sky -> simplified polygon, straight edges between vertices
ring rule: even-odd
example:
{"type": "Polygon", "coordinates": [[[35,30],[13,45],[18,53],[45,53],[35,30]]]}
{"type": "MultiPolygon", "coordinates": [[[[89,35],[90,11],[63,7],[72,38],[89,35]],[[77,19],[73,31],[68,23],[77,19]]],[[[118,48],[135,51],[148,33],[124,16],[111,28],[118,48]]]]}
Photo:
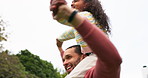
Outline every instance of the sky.
{"type": "MultiPolygon", "coordinates": [[[[70,27],[59,24],[58,22],[52,19],[52,16],[50,11],[49,10],[50,0],[0,0],[0,16],[6,21],[8,25],[7,30],[8,30],[10,34],[9,35],[8,41],[9,42],[5,43],[5,47],[10,51],[15,54],[23,50],[27,49],[34,54],[38,56],[42,59],[52,63],[53,64],[55,68],[64,69],[62,65],[62,60],[61,60],[59,52],[56,46],[56,40],[55,40],[61,33],[70,28],[70,27]]],[[[116,47],[118,50],[122,58],[123,62],[121,65],[121,78],[143,78],[142,75],[143,66],[146,65],[148,66],[148,61],[147,63],[148,55],[148,35],[145,35],[148,33],[147,28],[148,30],[148,4],[147,6],[148,0],[101,0],[101,3],[104,9],[110,20],[110,24],[112,29],[112,34],[110,35],[110,39],[116,47]]],[[[75,40],[72,40],[64,42],[63,47],[64,49],[69,46],[75,44],[76,44],[75,40]]],[[[70,6],[71,1],[72,0],[67,0],[70,6]]]]}

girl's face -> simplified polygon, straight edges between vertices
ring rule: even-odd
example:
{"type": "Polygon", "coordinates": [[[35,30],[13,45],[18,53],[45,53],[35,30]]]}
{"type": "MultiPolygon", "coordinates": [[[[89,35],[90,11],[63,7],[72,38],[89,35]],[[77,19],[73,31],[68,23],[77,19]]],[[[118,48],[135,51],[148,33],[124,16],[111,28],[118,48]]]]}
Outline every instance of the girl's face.
{"type": "Polygon", "coordinates": [[[82,10],[85,8],[86,4],[84,1],[85,0],[73,0],[71,6],[71,7],[80,11],[84,11],[82,10]]]}

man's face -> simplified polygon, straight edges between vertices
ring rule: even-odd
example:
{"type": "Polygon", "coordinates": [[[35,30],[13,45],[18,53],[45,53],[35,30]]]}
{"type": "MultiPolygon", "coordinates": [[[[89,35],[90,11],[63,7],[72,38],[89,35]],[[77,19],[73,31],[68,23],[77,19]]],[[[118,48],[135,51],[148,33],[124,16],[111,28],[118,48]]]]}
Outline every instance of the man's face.
{"type": "Polygon", "coordinates": [[[67,49],[64,53],[63,58],[63,64],[67,72],[70,73],[76,66],[83,58],[83,55],[79,55],[75,52],[75,48],[71,48],[67,49]]]}

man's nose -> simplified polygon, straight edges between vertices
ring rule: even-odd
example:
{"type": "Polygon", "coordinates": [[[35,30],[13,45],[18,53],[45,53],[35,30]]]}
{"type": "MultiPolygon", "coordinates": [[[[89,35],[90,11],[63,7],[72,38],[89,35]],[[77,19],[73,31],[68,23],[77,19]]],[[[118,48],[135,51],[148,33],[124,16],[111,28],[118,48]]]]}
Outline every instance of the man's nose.
{"type": "Polygon", "coordinates": [[[73,9],[74,5],[74,1],[73,0],[71,6],[73,9]]]}
{"type": "Polygon", "coordinates": [[[68,64],[68,61],[66,59],[63,63],[64,66],[68,64]]]}

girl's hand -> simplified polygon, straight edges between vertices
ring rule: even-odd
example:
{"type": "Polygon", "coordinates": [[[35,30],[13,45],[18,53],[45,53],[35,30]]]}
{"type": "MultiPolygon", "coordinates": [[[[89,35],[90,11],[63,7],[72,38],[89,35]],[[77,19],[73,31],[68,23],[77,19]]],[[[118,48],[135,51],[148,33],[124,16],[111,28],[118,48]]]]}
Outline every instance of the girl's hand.
{"type": "Polygon", "coordinates": [[[57,39],[56,38],[56,43],[57,47],[62,47],[63,42],[61,42],[57,39]]]}
{"type": "Polygon", "coordinates": [[[50,3],[50,11],[53,11],[53,16],[57,14],[59,6],[64,5],[62,4],[66,4],[68,3],[64,0],[51,0],[50,3]]]}

